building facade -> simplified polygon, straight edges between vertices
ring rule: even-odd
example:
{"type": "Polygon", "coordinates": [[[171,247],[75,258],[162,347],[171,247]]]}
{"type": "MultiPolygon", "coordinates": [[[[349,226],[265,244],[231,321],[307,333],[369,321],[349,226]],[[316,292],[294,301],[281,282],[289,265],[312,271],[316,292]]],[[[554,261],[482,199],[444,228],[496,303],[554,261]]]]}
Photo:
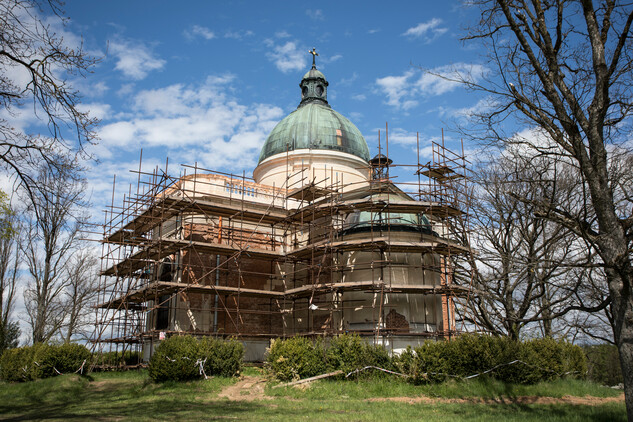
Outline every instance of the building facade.
{"type": "Polygon", "coordinates": [[[190,166],[190,174],[173,178],[163,174],[144,174],[146,189],[128,198],[121,208],[113,205],[104,229],[103,269],[94,342],[103,346],[141,350],[147,360],[157,344],[167,336],[187,334],[237,337],[246,344],[246,360],[263,360],[271,339],[292,336],[328,337],[351,332],[396,352],[431,338],[448,338],[456,333],[454,299],[468,294],[468,288],[453,282],[455,260],[471,253],[464,243],[466,226],[461,194],[464,190],[465,159],[435,143],[432,163],[409,165],[419,183],[406,186],[393,184],[388,171],[397,165],[380,153],[371,159],[366,140],[353,123],[331,108],[327,100],[328,81],[314,64],[300,81],[301,100],[297,109],[277,124],[266,140],[251,179],[190,166]]]}

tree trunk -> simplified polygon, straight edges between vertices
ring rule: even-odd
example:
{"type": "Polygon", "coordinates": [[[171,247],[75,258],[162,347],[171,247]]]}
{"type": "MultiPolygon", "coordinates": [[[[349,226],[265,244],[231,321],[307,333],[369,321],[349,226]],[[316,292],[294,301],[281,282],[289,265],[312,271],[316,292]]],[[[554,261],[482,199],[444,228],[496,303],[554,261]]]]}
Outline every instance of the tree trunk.
{"type": "Polygon", "coordinates": [[[624,384],[625,399],[629,421],[633,421],[633,297],[629,288],[624,286],[631,286],[631,281],[625,281],[621,275],[612,270],[607,272],[608,276],[614,314],[614,328],[615,340],[618,347],[621,365],[624,384]]]}

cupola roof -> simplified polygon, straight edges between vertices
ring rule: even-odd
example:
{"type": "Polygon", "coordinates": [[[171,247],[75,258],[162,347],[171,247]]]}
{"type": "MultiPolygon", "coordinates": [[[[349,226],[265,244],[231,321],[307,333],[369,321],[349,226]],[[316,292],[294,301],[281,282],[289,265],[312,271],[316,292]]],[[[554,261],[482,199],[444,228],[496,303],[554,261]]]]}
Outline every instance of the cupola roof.
{"type": "Polygon", "coordinates": [[[331,108],[327,100],[327,88],[329,84],[323,73],[316,68],[315,57],[318,55],[314,49],[310,52],[313,56],[312,68],[304,75],[300,83],[301,91],[301,101],[297,109],[282,120],[270,133],[261,151],[259,161],[261,162],[267,158],[280,153],[302,149],[330,150],[339,151],[357,156],[365,161],[369,161],[369,148],[363,136],[356,126],[346,118],[331,108]]]}

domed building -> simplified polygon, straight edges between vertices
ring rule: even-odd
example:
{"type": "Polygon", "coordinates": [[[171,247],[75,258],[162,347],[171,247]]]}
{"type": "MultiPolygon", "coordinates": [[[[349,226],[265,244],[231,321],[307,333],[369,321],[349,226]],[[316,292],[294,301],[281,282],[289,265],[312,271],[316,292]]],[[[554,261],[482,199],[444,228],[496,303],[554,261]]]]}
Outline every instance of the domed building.
{"type": "Polygon", "coordinates": [[[393,161],[381,154],[371,158],[366,140],[355,125],[331,107],[327,99],[328,80],[314,65],[300,80],[300,101],[297,109],[281,120],[266,138],[252,179],[194,168],[192,173],[175,179],[154,177],[149,193],[128,213],[115,214],[104,239],[106,263],[102,281],[96,342],[140,350],[147,361],[159,341],[170,335],[188,334],[238,337],[245,344],[247,360],[262,361],[271,339],[298,335],[313,337],[355,333],[396,353],[430,339],[446,338],[456,334],[453,299],[468,290],[452,283],[454,257],[470,252],[447,227],[459,227],[450,221],[463,215],[447,192],[460,175],[444,163],[417,168],[417,177],[426,177],[434,188],[425,192],[420,184],[413,193],[405,192],[388,178],[393,161]]]}

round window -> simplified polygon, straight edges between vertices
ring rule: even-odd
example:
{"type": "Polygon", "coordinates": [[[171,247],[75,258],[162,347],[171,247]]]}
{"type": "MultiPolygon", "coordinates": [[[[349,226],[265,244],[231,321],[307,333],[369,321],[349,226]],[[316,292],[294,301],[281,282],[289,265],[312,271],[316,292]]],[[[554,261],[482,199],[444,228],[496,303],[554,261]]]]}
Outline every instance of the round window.
{"type": "Polygon", "coordinates": [[[322,96],[323,94],[324,89],[323,86],[319,85],[317,85],[315,91],[317,96],[322,96]]]}
{"type": "Polygon", "coordinates": [[[305,85],[302,89],[302,97],[306,97],[308,93],[308,89],[305,85]]]}

